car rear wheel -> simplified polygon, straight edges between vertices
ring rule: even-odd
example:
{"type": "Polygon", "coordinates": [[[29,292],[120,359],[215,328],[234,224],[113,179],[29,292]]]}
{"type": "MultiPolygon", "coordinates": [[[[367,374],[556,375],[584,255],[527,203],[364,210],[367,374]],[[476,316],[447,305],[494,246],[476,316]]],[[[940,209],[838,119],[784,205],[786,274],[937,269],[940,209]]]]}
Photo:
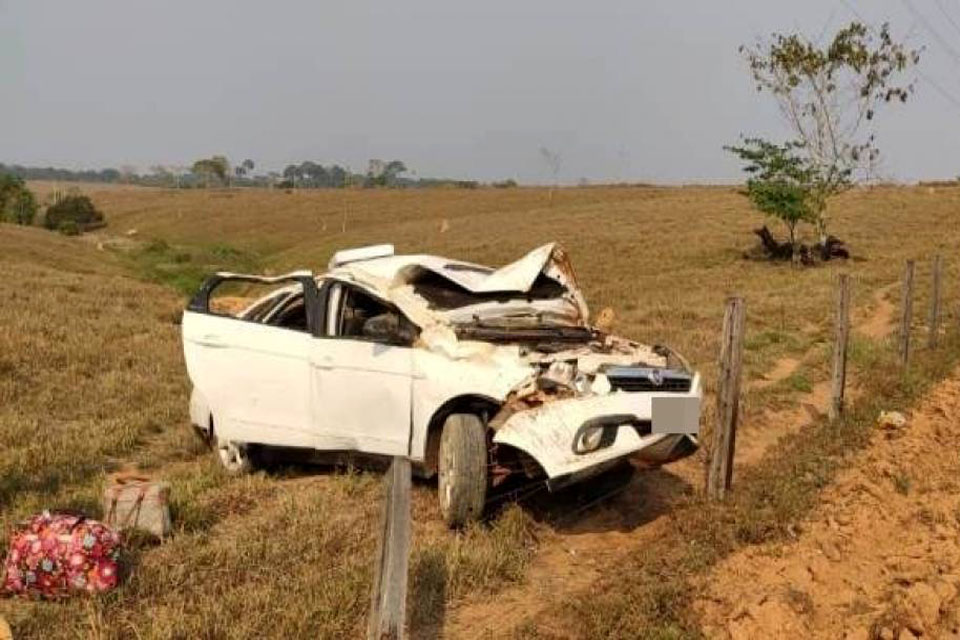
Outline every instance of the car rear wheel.
{"type": "Polygon", "coordinates": [[[486,427],[478,416],[470,414],[452,414],[445,421],[441,435],[438,459],[438,493],[441,512],[448,526],[460,527],[481,517],[486,500],[487,480],[487,456],[486,427]]]}
{"type": "Polygon", "coordinates": [[[252,471],[254,467],[249,446],[244,443],[216,438],[215,447],[215,451],[222,466],[227,472],[233,475],[240,475],[252,471]]]}

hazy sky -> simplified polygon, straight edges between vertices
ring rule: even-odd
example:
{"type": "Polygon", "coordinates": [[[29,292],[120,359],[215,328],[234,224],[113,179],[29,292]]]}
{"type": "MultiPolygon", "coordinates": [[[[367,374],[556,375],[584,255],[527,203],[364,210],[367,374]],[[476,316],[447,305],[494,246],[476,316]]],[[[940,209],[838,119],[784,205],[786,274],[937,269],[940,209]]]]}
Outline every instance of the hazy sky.
{"type": "Polygon", "coordinates": [[[737,179],[738,163],[720,148],[747,131],[782,138],[787,134],[769,97],[755,93],[736,47],[774,30],[797,29],[816,35],[854,19],[851,6],[869,22],[891,21],[895,34],[925,48],[914,102],[879,116],[879,139],[888,176],[904,180],[960,175],[960,0],[666,0],[655,2],[607,0],[455,0],[260,2],[205,0],[0,0],[0,162],[77,167],[187,163],[205,154],[224,153],[235,161],[251,156],[263,170],[306,159],[345,164],[362,171],[368,158],[402,159],[420,175],[548,181],[551,173],[537,151],[543,145],[562,154],[562,181],[620,179],[675,182],[737,179]]]}

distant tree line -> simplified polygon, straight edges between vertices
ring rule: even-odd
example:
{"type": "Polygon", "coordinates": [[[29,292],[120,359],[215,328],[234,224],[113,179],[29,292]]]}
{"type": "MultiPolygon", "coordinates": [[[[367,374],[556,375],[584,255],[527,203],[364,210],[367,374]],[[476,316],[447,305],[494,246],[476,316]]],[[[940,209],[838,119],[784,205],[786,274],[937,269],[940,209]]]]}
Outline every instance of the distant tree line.
{"type": "MultiPolygon", "coordinates": [[[[174,188],[251,187],[293,189],[333,188],[476,188],[483,185],[477,181],[412,176],[404,161],[370,159],[366,172],[360,173],[335,163],[329,164],[308,160],[289,164],[281,171],[255,173],[256,163],[248,158],[234,166],[225,155],[217,154],[198,159],[188,166],[174,165],[154,165],[144,174],[130,166],[92,170],[74,170],[49,167],[33,167],[0,163],[0,173],[24,180],[41,180],[61,182],[82,182],[115,183],[174,188]]],[[[507,179],[489,184],[498,188],[518,187],[516,180],[507,179]]]]}
{"type": "Polygon", "coordinates": [[[28,167],[15,164],[7,165],[0,163],[0,174],[16,176],[24,180],[37,180],[75,182],[101,182],[105,183],[120,182],[123,176],[118,169],[110,168],[95,170],[73,170],[50,167],[28,167]]]}

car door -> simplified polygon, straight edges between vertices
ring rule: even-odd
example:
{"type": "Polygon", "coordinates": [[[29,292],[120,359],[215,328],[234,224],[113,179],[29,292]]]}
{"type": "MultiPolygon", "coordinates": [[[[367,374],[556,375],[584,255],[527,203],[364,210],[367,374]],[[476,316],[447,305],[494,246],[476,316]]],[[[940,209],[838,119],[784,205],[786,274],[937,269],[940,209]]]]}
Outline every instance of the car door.
{"type": "Polygon", "coordinates": [[[310,349],[313,341],[311,327],[316,325],[318,311],[316,283],[310,275],[296,275],[267,278],[248,276],[224,275],[209,279],[184,313],[182,326],[185,360],[191,381],[207,400],[213,416],[215,433],[218,437],[245,442],[285,446],[313,446],[315,434],[312,406],[310,349]],[[289,283],[292,287],[291,295],[278,297],[276,306],[249,319],[220,314],[210,309],[210,293],[223,283],[240,281],[273,284],[289,283]]]}
{"type": "Polygon", "coordinates": [[[358,287],[346,283],[331,281],[324,293],[326,307],[324,336],[315,340],[312,352],[314,370],[315,412],[320,448],[357,451],[382,455],[405,455],[409,453],[413,359],[411,334],[413,327],[397,309],[358,287]],[[402,324],[409,339],[400,339],[382,327],[402,324]],[[379,329],[369,330],[379,321],[379,329]]]}

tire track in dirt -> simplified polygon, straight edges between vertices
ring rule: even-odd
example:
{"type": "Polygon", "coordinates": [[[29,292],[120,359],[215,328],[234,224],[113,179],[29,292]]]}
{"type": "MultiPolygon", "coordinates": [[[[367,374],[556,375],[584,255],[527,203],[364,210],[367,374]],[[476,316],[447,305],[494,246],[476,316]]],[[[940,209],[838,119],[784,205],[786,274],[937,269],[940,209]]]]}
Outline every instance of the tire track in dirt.
{"type": "Polygon", "coordinates": [[[887,299],[887,294],[899,285],[895,282],[878,289],[873,296],[873,307],[868,316],[855,325],[857,332],[866,337],[878,340],[885,338],[892,333],[895,305],[887,299]]]}
{"type": "Polygon", "coordinates": [[[858,453],[821,497],[820,504],[795,541],[747,548],[723,560],[702,582],[704,597],[695,604],[706,635],[712,638],[842,638],[862,640],[873,638],[960,638],[960,457],[960,368],[926,397],[904,426],[877,426],[866,449],[858,453]]]}
{"type": "MultiPolygon", "coordinates": [[[[702,458],[694,456],[659,470],[639,470],[623,491],[589,511],[573,525],[566,527],[547,524],[548,529],[522,583],[505,589],[493,595],[451,605],[446,614],[442,637],[471,639],[506,636],[525,621],[534,619],[551,604],[568,596],[587,591],[608,568],[645,543],[654,541],[662,535],[670,499],[702,483],[702,458]]],[[[735,463],[739,467],[755,464],[782,436],[800,429],[826,411],[830,398],[830,381],[816,384],[797,406],[784,411],[763,413],[758,420],[741,424],[735,463]]],[[[886,302],[885,296],[897,283],[893,283],[875,292],[873,308],[853,326],[856,330],[872,338],[881,338],[889,333],[894,306],[886,302]]],[[[775,363],[763,382],[768,386],[786,378],[800,366],[802,359],[784,358],[775,363]]],[[[437,629],[421,630],[411,629],[412,638],[437,637],[437,629]]]]}

